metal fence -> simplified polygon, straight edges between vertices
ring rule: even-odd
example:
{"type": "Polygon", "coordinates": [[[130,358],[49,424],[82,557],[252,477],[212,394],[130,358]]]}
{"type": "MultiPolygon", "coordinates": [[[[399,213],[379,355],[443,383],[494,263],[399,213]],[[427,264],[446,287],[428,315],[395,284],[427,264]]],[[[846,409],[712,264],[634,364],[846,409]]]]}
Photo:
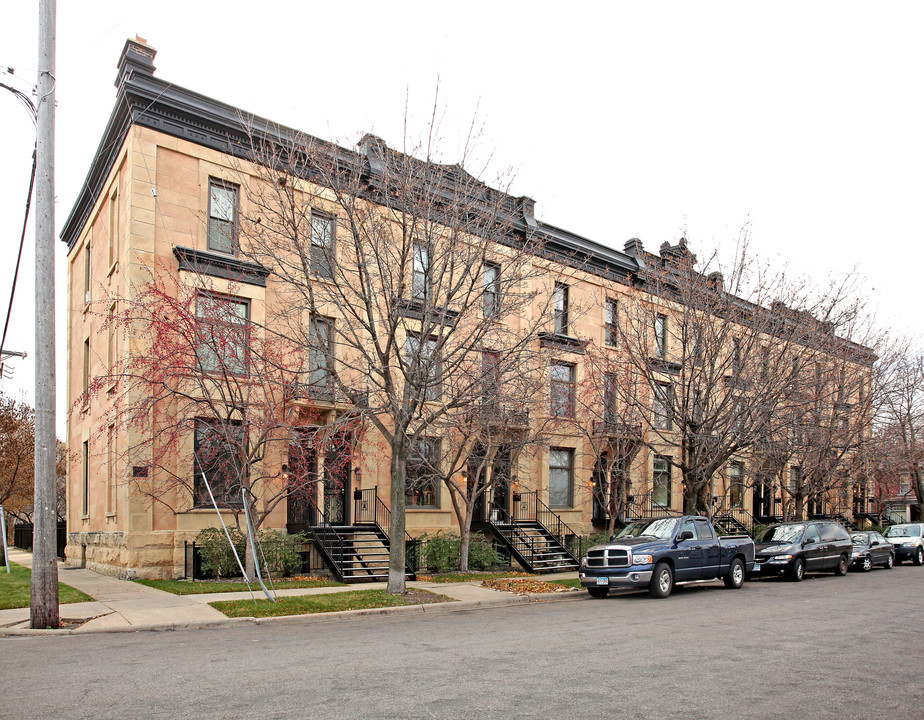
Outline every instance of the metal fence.
{"type": "MultiPolygon", "coordinates": [[[[31,523],[18,523],[14,525],[14,535],[13,546],[20,549],[32,551],[33,546],[33,539],[34,525],[31,523]]],[[[65,555],[65,549],[67,542],[67,526],[65,522],[60,521],[57,523],[56,544],[56,553],[59,558],[64,559],[65,555]]]]}

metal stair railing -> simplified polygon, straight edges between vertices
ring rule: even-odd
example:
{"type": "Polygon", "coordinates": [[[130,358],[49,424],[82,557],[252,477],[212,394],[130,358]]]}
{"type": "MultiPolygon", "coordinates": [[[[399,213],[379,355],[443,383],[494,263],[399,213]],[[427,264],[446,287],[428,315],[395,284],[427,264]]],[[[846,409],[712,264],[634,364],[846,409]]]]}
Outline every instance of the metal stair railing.
{"type": "MultiPolygon", "coordinates": [[[[377,487],[354,491],[354,523],[359,524],[365,524],[374,525],[383,536],[388,547],[390,547],[390,526],[391,510],[378,496],[377,487]]],[[[415,578],[418,566],[418,540],[414,538],[405,529],[405,559],[406,573],[415,578]]]]}
{"type": "Polygon", "coordinates": [[[579,565],[579,561],[568,548],[567,544],[570,539],[579,535],[565,523],[558,514],[551,510],[538,496],[538,490],[526,493],[520,493],[520,504],[514,503],[514,519],[518,521],[524,520],[537,522],[546,532],[557,540],[564,551],[575,565],[579,565]],[[517,509],[532,517],[522,518],[518,517],[517,509]]]}
{"type": "Polygon", "coordinates": [[[498,536],[508,547],[520,562],[531,572],[535,572],[534,561],[537,555],[536,546],[536,537],[523,532],[512,515],[502,508],[492,503],[488,521],[487,521],[498,536]]]}
{"type": "Polygon", "coordinates": [[[327,562],[331,570],[339,581],[343,582],[346,578],[345,569],[343,562],[346,556],[345,544],[344,539],[333,527],[328,521],[325,513],[313,502],[315,513],[315,523],[311,530],[316,540],[319,552],[327,562]]]}

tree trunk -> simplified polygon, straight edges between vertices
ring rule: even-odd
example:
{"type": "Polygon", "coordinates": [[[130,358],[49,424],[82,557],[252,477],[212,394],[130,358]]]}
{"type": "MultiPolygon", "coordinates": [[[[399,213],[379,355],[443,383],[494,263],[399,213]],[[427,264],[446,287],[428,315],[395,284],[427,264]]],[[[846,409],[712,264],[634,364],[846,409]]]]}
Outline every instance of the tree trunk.
{"type": "Polygon", "coordinates": [[[389,571],[387,592],[394,594],[402,594],[406,592],[406,549],[405,545],[406,525],[405,507],[406,503],[406,467],[408,452],[407,447],[403,439],[403,432],[395,431],[395,442],[392,447],[391,466],[391,509],[389,571]]]}
{"type": "Polygon", "coordinates": [[[463,522],[460,526],[460,563],[459,567],[461,571],[468,571],[469,567],[469,552],[471,533],[471,525],[473,517],[472,509],[473,505],[470,502],[466,507],[465,517],[463,522]]]}

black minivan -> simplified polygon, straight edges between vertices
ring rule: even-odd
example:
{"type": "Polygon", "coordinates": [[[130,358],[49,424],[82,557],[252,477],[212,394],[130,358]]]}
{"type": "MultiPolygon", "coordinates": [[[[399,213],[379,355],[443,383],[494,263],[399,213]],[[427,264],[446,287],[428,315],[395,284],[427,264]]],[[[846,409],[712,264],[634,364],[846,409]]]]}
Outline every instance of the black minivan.
{"type": "Polygon", "coordinates": [[[754,575],[786,575],[791,581],[799,582],[806,572],[832,571],[838,575],[846,575],[852,554],[852,540],[844,527],[833,521],[814,520],[810,521],[781,523],[769,526],[757,536],[754,575]]]}

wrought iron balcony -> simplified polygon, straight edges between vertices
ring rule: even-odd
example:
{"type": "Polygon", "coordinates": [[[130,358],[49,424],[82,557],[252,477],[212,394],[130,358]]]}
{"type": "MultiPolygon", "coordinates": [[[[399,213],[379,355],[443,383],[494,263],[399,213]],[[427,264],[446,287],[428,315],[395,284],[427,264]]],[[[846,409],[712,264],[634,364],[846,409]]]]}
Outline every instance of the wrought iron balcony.
{"type": "Polygon", "coordinates": [[[494,429],[524,430],[529,427],[529,410],[514,410],[507,406],[500,400],[492,399],[483,402],[469,409],[469,420],[494,429]]]}
{"type": "Polygon", "coordinates": [[[635,440],[640,442],[642,439],[642,427],[641,423],[628,423],[624,421],[616,419],[606,419],[593,421],[593,434],[597,436],[607,436],[635,440]]]}
{"type": "Polygon", "coordinates": [[[368,391],[347,393],[336,386],[333,382],[319,383],[291,382],[289,386],[289,391],[292,397],[297,400],[307,400],[321,406],[341,406],[368,407],[368,391]]]}

